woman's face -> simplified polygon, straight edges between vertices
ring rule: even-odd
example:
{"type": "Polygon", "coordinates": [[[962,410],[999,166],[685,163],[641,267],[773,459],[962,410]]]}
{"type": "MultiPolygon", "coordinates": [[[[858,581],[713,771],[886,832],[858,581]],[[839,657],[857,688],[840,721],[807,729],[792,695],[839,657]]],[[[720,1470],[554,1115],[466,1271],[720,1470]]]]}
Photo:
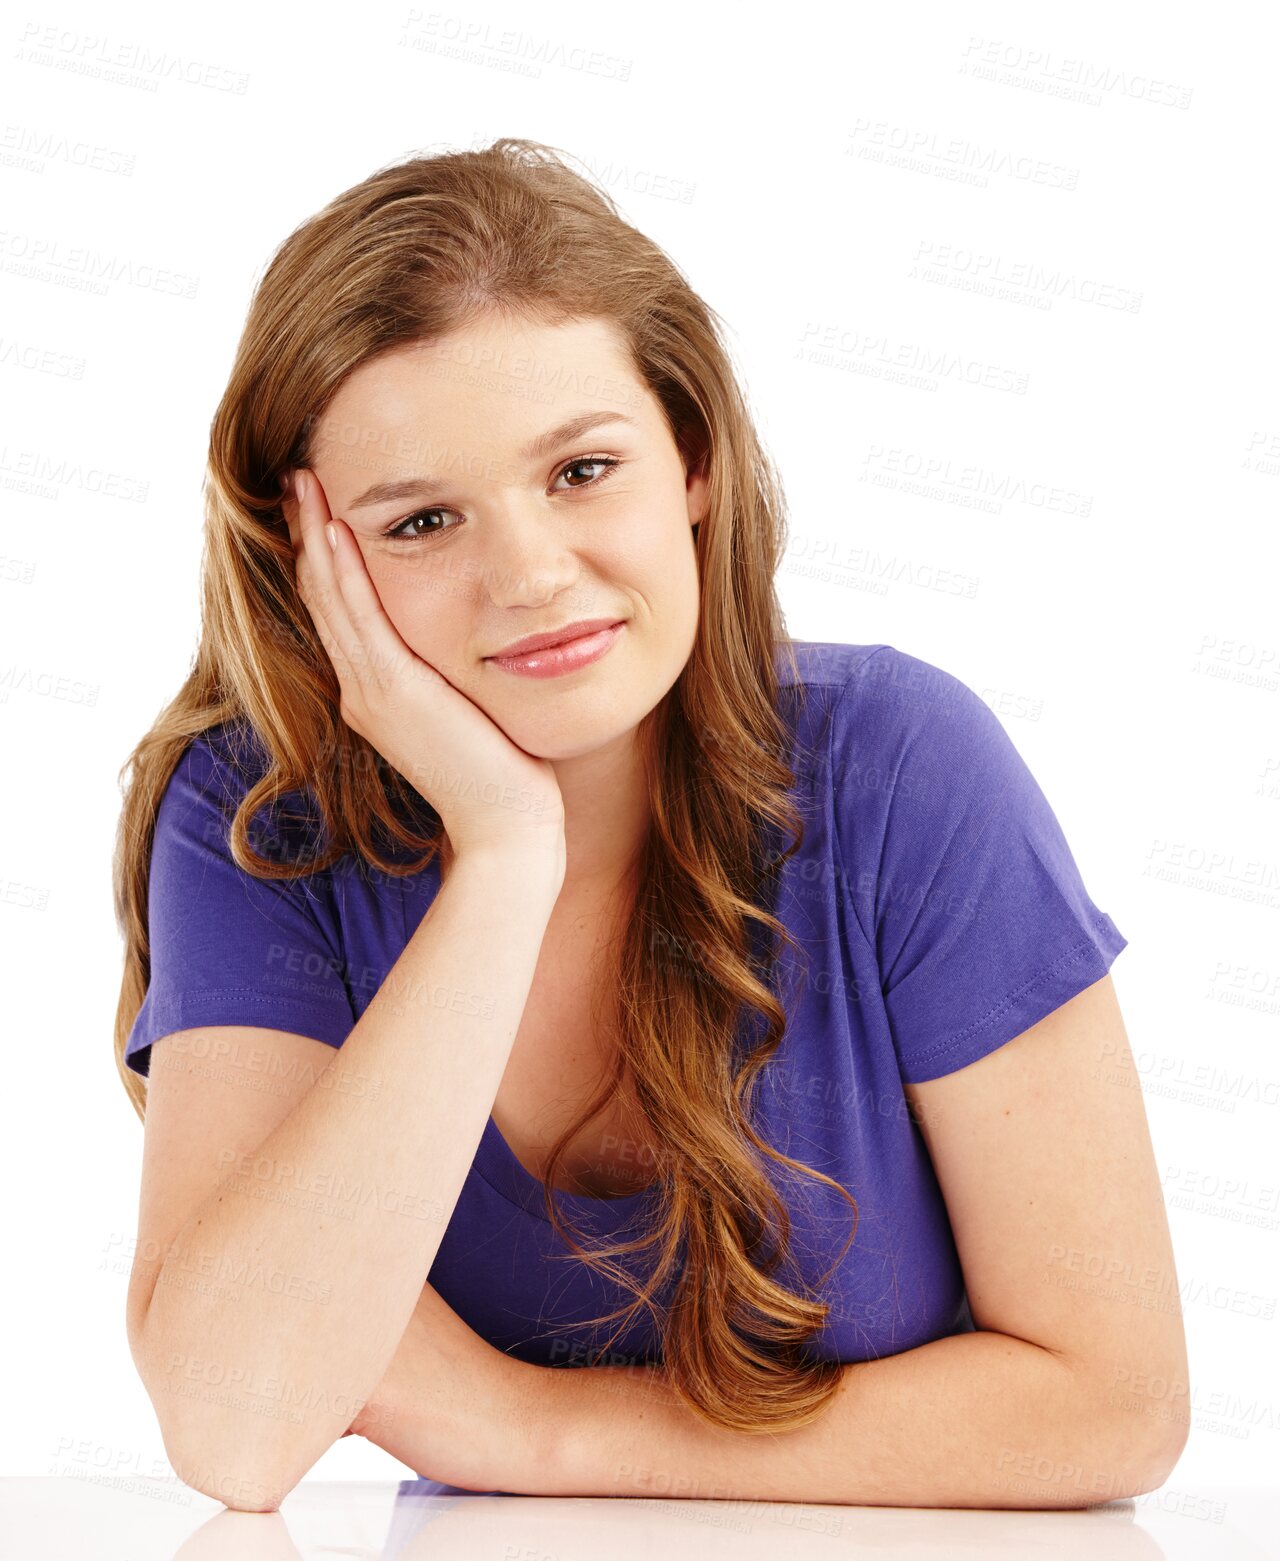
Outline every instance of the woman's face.
{"type": "Polygon", "coordinates": [[[406,644],[476,703],[523,749],[538,758],[568,758],[591,752],[630,731],[668,692],[691,655],[700,607],[693,527],[707,512],[706,476],[688,475],[659,403],[633,370],[623,341],[612,323],[590,318],[553,326],[494,316],[433,343],[395,349],[360,367],[343,383],[313,431],[312,465],[332,514],[350,527],[384,608],[406,644]],[[562,677],[517,676],[487,658],[524,636],[595,618],[626,621],[607,654],[562,677]],[[596,424],[551,438],[570,419],[596,424]],[[399,484],[399,494],[368,494],[389,484],[399,484]]]}

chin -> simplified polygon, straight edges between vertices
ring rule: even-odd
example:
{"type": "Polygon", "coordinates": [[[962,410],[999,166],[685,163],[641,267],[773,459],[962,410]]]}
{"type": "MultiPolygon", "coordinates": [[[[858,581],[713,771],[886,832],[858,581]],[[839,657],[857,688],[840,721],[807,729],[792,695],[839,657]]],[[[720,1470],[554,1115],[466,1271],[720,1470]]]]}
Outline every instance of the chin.
{"type": "Polygon", "coordinates": [[[575,690],[572,702],[535,712],[515,694],[510,701],[511,708],[506,711],[486,707],[486,712],[514,743],[532,757],[554,762],[577,759],[626,738],[658,700],[623,694],[617,686],[575,690]]]}

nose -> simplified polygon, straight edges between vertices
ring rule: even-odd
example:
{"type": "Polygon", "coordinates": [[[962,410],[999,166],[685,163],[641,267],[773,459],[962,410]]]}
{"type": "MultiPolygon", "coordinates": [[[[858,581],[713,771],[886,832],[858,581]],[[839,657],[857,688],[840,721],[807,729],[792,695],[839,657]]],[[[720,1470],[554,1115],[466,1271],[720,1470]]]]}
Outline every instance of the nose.
{"type": "Polygon", "coordinates": [[[494,510],[487,521],[485,545],[481,562],[482,579],[489,598],[497,606],[541,605],[574,585],[579,577],[579,566],[570,544],[564,520],[549,507],[511,497],[494,510]]]}

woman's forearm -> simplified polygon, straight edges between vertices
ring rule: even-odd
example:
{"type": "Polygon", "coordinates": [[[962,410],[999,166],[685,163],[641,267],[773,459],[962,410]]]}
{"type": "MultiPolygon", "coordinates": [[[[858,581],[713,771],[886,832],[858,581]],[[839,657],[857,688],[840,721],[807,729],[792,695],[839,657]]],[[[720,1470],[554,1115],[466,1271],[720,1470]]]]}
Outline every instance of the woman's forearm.
{"type": "Polygon", "coordinates": [[[607,1495],[937,1507],[1050,1508],[1082,1507],[1135,1495],[1161,1484],[1177,1455],[1148,1424],[1110,1404],[1098,1384],[1039,1346],[1002,1334],[980,1331],[948,1336],[880,1360],[846,1364],[837,1395],[817,1420],[794,1431],[755,1435],[709,1427],[676,1397],[662,1367],[546,1369],[541,1440],[550,1451],[538,1494],[607,1495]]]}
{"type": "Polygon", "coordinates": [[[561,862],[542,845],[459,854],[438,894],[366,1011],[316,1083],[251,1156],[241,1157],[174,1239],[170,1266],[234,1275],[261,1264],[287,1276],[324,1276],[331,1290],[327,1304],[300,1306],[295,1289],[242,1284],[233,1306],[214,1287],[165,1282],[159,1261],[134,1353],[180,1476],[229,1505],[270,1508],[344,1431],[379,1383],[414,1309],[465,1180],[511,1052],[562,878],[561,862]],[[289,1188],[327,1187],[332,1197],[289,1196],[289,1188]]]}

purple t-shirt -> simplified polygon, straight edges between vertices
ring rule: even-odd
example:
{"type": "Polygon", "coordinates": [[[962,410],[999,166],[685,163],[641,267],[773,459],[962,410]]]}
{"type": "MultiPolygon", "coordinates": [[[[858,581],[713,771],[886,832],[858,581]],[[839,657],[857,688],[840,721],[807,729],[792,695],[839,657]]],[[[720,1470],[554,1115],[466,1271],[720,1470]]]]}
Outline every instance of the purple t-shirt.
{"type": "MultiPolygon", "coordinates": [[[[803,688],[785,682],[779,704],[793,740],[794,798],[807,824],[802,848],[780,869],[770,906],[804,952],[783,948],[772,984],[789,1012],[788,1029],[758,1088],[755,1122],[764,1140],[848,1187],[860,1207],[856,1238],[820,1293],[833,1309],[809,1347],[815,1358],[854,1361],[897,1353],[974,1326],[945,1205],[902,1085],[947,1075],[994,1051],[1103,976],[1128,941],[1090,899],[1054,812],[999,720],[978,695],[952,674],[893,647],[796,641],[803,688]]],[[[188,746],[160,802],[150,874],[151,981],[125,1050],[129,1066],[146,1076],[152,1043],[180,1029],[236,1024],[279,1028],[340,1047],[375,994],[439,889],[438,862],[400,880],[346,856],[327,870],[290,881],[258,881],[234,866],[225,837],[235,805],[267,763],[245,725],[216,727],[188,746]]],[[[539,1365],[583,1364],[616,1324],[588,1333],[583,1324],[630,1301],[630,1292],[584,1268],[545,1217],[540,1183],[521,1166],[489,1118],[428,1280],[469,1326],[500,1349],[539,1365]]],[[[852,1211],[839,1193],[767,1163],[792,1217],[790,1271],[815,1285],[848,1236],[852,1211]]],[[[638,1230],[656,1187],[617,1200],[557,1194],[591,1234],[618,1240],[638,1230]]],[[[251,832],[259,850],[291,856],[317,818],[296,792],[288,814],[257,813],[251,832]]],[[[601,1362],[662,1360],[654,1321],[644,1310],[601,1362]]]]}

